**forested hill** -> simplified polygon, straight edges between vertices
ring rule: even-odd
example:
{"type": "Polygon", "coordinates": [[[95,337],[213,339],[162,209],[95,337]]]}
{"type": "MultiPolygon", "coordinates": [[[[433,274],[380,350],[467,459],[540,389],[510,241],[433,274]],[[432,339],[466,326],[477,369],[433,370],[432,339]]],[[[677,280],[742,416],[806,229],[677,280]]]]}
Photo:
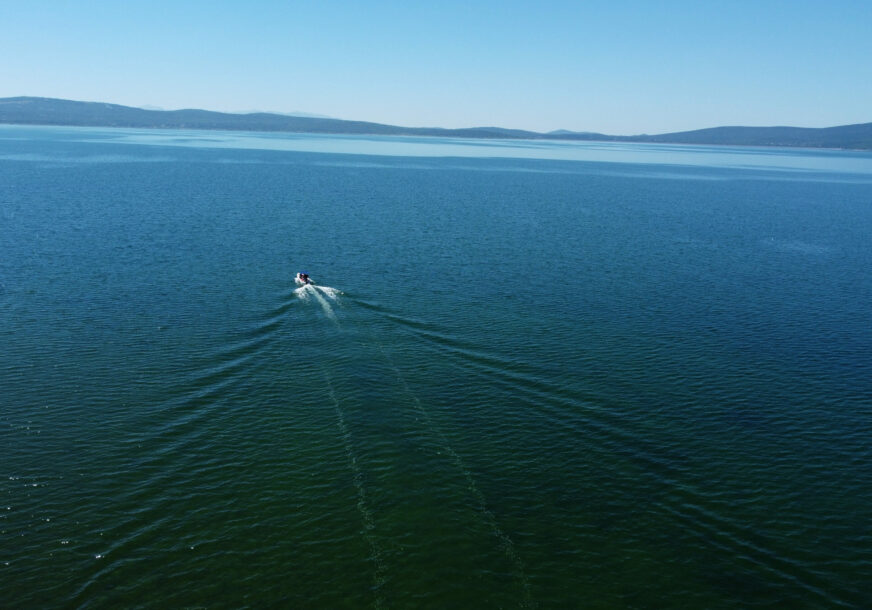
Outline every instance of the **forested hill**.
{"type": "Polygon", "coordinates": [[[780,127],[721,127],[657,135],[617,136],[596,133],[560,131],[544,133],[495,127],[477,127],[460,129],[412,128],[367,122],[261,113],[238,114],[198,110],[149,110],[113,104],[32,97],[0,98],[0,123],[19,124],[187,129],[264,131],[331,134],[440,136],[447,137],[611,141],[764,146],[817,147],[872,150],[872,123],[822,128],[780,127]]]}

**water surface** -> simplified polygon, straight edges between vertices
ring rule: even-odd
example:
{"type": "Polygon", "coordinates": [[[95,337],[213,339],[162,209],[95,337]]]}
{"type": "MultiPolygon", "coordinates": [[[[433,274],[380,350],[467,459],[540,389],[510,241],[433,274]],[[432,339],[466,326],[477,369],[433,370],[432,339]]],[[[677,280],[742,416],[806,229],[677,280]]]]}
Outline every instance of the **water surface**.
{"type": "Polygon", "coordinates": [[[476,607],[869,607],[872,572],[870,443],[872,400],[872,154],[838,151],[99,129],[0,127],[0,485],[0,588],[9,607],[109,606],[476,607]],[[300,289],[292,278],[304,268],[318,285],[300,289]]]}

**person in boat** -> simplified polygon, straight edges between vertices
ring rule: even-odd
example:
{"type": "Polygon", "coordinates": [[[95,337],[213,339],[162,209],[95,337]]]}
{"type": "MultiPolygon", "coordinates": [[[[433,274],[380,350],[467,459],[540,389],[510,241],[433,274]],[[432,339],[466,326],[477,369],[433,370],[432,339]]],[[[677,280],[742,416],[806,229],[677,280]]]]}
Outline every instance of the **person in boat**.
{"type": "Polygon", "coordinates": [[[309,276],[308,273],[304,272],[300,272],[299,275],[301,281],[305,284],[309,284],[310,282],[309,276]]]}

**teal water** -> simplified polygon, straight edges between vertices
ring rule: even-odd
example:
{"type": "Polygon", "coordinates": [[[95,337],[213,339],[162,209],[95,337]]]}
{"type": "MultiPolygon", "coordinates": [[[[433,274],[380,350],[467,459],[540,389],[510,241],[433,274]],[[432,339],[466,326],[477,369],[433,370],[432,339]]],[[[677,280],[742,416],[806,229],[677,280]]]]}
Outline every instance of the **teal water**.
{"type": "Polygon", "coordinates": [[[343,137],[0,126],[0,593],[1,607],[606,608],[872,607],[872,454],[872,154],[839,151],[343,137]],[[307,269],[318,286],[299,289],[292,276],[307,269]]]}

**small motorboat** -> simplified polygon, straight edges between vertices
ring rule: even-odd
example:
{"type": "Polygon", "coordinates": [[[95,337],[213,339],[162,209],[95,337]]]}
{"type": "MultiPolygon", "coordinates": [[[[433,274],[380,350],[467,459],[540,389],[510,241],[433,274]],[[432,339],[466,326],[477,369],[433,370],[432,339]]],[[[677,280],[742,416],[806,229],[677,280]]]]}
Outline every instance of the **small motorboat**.
{"type": "Polygon", "coordinates": [[[313,283],[309,276],[307,272],[303,271],[296,274],[295,279],[295,283],[298,285],[305,285],[313,283]]]}

